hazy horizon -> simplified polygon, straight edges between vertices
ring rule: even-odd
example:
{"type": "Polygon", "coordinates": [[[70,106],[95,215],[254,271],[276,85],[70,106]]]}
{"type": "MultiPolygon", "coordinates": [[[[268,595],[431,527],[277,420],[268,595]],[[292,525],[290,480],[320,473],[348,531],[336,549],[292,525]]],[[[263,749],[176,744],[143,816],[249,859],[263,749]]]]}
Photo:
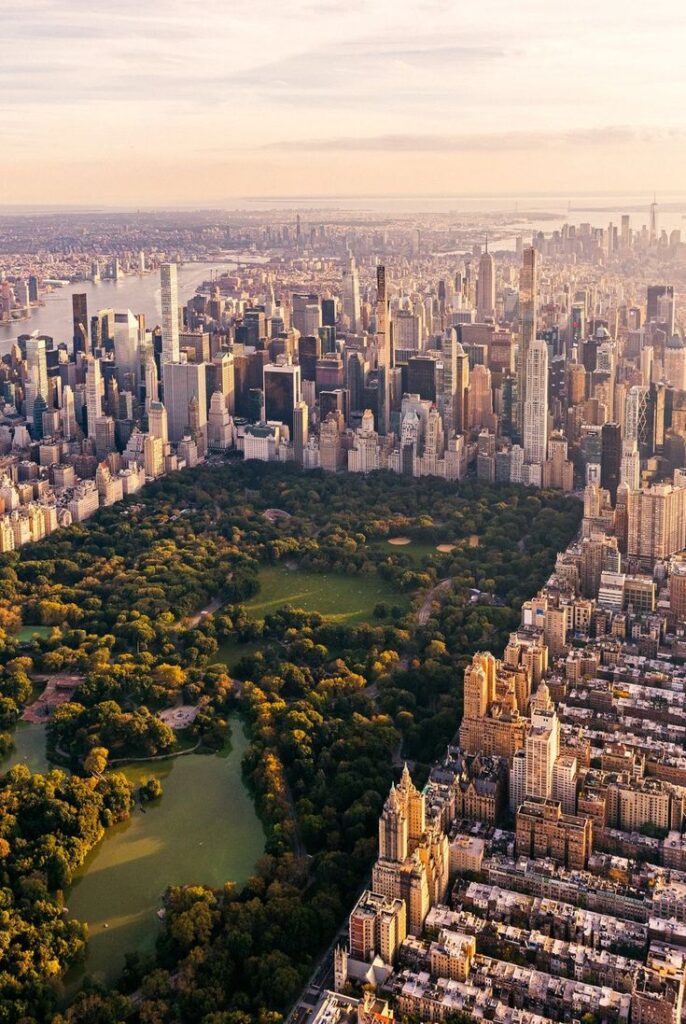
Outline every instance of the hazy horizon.
{"type": "Polygon", "coordinates": [[[517,6],[491,0],[467,8],[446,0],[424,0],[400,10],[388,0],[295,0],[279,9],[263,0],[226,6],[215,0],[198,5],[176,0],[152,0],[146,5],[124,0],[104,11],[81,0],[8,0],[3,13],[3,158],[0,183],[6,204],[219,205],[242,198],[519,192],[587,193],[601,190],[672,192],[682,184],[686,153],[686,124],[676,97],[685,93],[686,71],[681,50],[686,11],[673,0],[654,9],[635,2],[578,0],[572,18],[562,1],[525,0],[517,6]]]}

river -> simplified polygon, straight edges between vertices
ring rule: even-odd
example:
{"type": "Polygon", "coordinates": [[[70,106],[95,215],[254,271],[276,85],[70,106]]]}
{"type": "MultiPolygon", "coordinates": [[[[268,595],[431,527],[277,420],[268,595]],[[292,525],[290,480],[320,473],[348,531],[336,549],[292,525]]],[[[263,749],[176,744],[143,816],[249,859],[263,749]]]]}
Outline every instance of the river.
{"type": "MultiPolygon", "coordinates": [[[[65,286],[45,295],[45,305],[34,309],[30,319],[17,323],[0,323],[0,355],[8,352],[18,335],[35,331],[53,337],[56,343],[67,342],[71,345],[73,335],[72,316],[72,293],[86,293],[89,317],[100,309],[131,310],[145,315],[147,327],[152,328],[161,322],[160,278],[157,271],[142,276],[128,274],[117,281],[105,280],[95,283],[89,281],[65,286]]],[[[227,261],[219,263],[188,263],[178,267],[179,304],[185,304],[194,293],[197,287],[212,276],[236,267],[236,262],[227,261]]]]}
{"type": "MultiPolygon", "coordinates": [[[[248,741],[239,718],[232,718],[231,741],[222,753],[211,755],[193,754],[158,762],[130,766],[122,770],[135,786],[153,774],[163,782],[163,797],[142,810],[137,805],[129,820],[110,829],[88,856],[65,897],[69,915],[86,923],[90,931],[86,963],[70,971],[65,980],[65,992],[71,996],[87,973],[105,983],[114,983],[122,970],[126,952],[153,950],[159,927],[157,913],[166,886],[194,883],[220,887],[227,881],[244,884],[264,850],[264,832],[241,776],[241,763],[248,741]]],[[[15,733],[15,751],[0,763],[0,772],[22,761],[35,771],[47,771],[44,726],[20,723],[15,733]]]]}

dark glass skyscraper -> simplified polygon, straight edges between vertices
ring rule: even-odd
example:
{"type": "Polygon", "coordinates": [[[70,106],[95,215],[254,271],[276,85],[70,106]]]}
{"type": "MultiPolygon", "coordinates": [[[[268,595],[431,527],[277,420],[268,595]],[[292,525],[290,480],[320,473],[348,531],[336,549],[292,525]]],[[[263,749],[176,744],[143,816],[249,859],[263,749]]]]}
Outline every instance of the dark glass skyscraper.
{"type": "Polygon", "coordinates": [[[87,295],[84,293],[72,293],[72,300],[73,326],[73,334],[74,352],[86,352],[90,351],[89,340],[87,302],[87,295]]]}
{"type": "Polygon", "coordinates": [[[616,501],[617,490],[620,480],[620,473],[622,453],[622,441],[621,428],[618,423],[610,422],[602,425],[601,442],[601,486],[610,492],[613,506],[616,501]]]}

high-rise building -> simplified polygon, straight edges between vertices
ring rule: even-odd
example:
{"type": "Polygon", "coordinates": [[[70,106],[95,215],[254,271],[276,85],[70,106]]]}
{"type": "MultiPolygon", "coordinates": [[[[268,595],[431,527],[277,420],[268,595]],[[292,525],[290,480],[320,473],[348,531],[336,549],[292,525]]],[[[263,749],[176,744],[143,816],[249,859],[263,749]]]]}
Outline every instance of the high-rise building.
{"type": "Polygon", "coordinates": [[[664,355],[664,374],[666,379],[673,388],[682,391],[686,390],[686,348],[680,334],[673,333],[667,340],[664,355]]]}
{"type": "Polygon", "coordinates": [[[292,438],[294,423],[294,411],[301,399],[301,385],[300,366],[285,360],[280,363],[269,363],[264,366],[263,384],[266,420],[280,422],[288,426],[292,438]]]}
{"type": "Polygon", "coordinates": [[[180,353],[179,340],[179,310],[177,264],[165,263],[161,265],[162,348],[161,359],[162,363],[178,363],[180,353]]]}
{"type": "Polygon", "coordinates": [[[526,381],[529,349],[536,338],[537,267],[537,252],[532,246],[524,249],[522,256],[522,263],[520,273],[519,302],[519,421],[523,430],[524,412],[527,397],[526,390],[526,381]]]}
{"type": "Polygon", "coordinates": [[[361,327],[360,314],[360,299],[359,276],[354,256],[350,253],[347,264],[343,269],[342,280],[342,313],[348,319],[351,333],[355,334],[359,333],[361,327]]]}
{"type": "Polygon", "coordinates": [[[164,405],[160,401],[155,401],[150,404],[148,412],[148,428],[151,435],[161,441],[163,446],[167,445],[169,440],[167,411],[164,405]]]}
{"type": "Polygon", "coordinates": [[[662,483],[633,493],[629,496],[627,549],[629,556],[634,556],[652,564],[656,560],[663,560],[683,550],[686,546],[686,488],[675,487],[670,484],[662,483]]]}
{"type": "Polygon", "coordinates": [[[673,617],[678,621],[686,623],[686,559],[683,555],[672,559],[670,566],[669,589],[669,597],[670,611],[673,617]]]}
{"type": "Polygon", "coordinates": [[[545,341],[534,339],[527,348],[523,434],[523,444],[526,462],[535,465],[541,464],[545,461],[547,452],[548,413],[548,348],[545,341]]]}
{"type": "Polygon", "coordinates": [[[152,402],[159,402],[159,384],[157,368],[152,350],[147,353],[144,366],[145,409],[148,413],[152,402]]]}
{"type": "Polygon", "coordinates": [[[469,359],[461,344],[457,342],[456,355],[455,411],[455,432],[459,434],[467,430],[469,415],[468,411],[470,378],[469,359]]]}
{"type": "Polygon", "coordinates": [[[77,427],[75,413],[74,395],[71,387],[67,384],[62,390],[61,423],[62,431],[65,439],[72,440],[76,437],[77,427]]]}
{"type": "Polygon", "coordinates": [[[308,315],[306,311],[308,306],[319,306],[319,298],[317,294],[313,293],[292,293],[291,298],[291,326],[302,335],[306,335],[309,333],[307,329],[308,315]]]}
{"type": "Polygon", "coordinates": [[[233,416],[235,412],[235,365],[233,353],[220,351],[214,357],[208,368],[208,379],[212,379],[209,394],[219,391],[224,395],[228,412],[233,416]]]}
{"type": "Polygon", "coordinates": [[[550,797],[552,793],[554,765],[559,755],[560,745],[560,723],[551,701],[547,686],[542,682],[531,702],[531,728],[526,737],[525,746],[525,797],[550,797]]]}
{"type": "Polygon", "coordinates": [[[113,341],[114,335],[114,310],[110,308],[99,310],[99,311],[91,317],[91,346],[92,350],[108,348],[113,341]]]}
{"type": "Polygon", "coordinates": [[[297,465],[302,466],[304,462],[304,451],[308,443],[309,429],[309,409],[306,402],[301,399],[295,405],[293,414],[294,420],[293,435],[293,439],[294,458],[297,465]]]}
{"type": "Polygon", "coordinates": [[[96,422],[102,415],[102,380],[100,360],[91,356],[87,359],[85,381],[87,425],[88,438],[95,438],[96,432],[96,422]]]}
{"type": "Polygon", "coordinates": [[[620,482],[622,455],[622,443],[621,430],[618,423],[606,423],[602,426],[601,435],[601,486],[610,492],[612,504],[616,502],[617,488],[620,482]]]}
{"type": "Polygon", "coordinates": [[[388,319],[388,301],[386,287],[386,267],[380,264],[377,268],[376,336],[378,365],[378,433],[384,435],[390,433],[390,381],[391,359],[391,343],[388,319]]]}
{"type": "Polygon", "coordinates": [[[221,391],[215,391],[211,397],[208,419],[208,448],[223,450],[231,447],[233,443],[233,422],[226,405],[226,400],[221,391]]]}
{"type": "Polygon", "coordinates": [[[659,306],[660,300],[667,298],[673,302],[674,294],[674,288],[670,285],[651,285],[647,287],[647,295],[646,318],[648,323],[659,321],[659,306]]]}
{"type": "Polygon", "coordinates": [[[121,390],[131,387],[137,395],[140,379],[140,365],[141,361],[140,344],[140,331],[138,319],[130,310],[115,314],[114,321],[114,343],[118,382],[121,390]]]}
{"type": "Polygon", "coordinates": [[[403,900],[365,891],[358,901],[349,918],[349,953],[352,958],[370,963],[378,954],[385,964],[393,964],[399,947],[406,935],[406,906],[403,900]]]}
{"type": "Polygon", "coordinates": [[[470,376],[468,406],[468,422],[470,427],[486,427],[490,429],[495,429],[495,418],[493,412],[493,395],[491,381],[491,373],[485,365],[477,364],[473,369],[470,376]]]}
{"type": "Polygon", "coordinates": [[[47,402],[50,395],[49,387],[45,337],[32,334],[26,339],[26,358],[28,379],[32,385],[31,392],[27,391],[26,410],[26,417],[28,422],[33,422],[33,403],[39,394],[47,402]]]}
{"type": "Polygon", "coordinates": [[[481,256],[479,262],[479,269],[477,299],[477,319],[481,323],[488,319],[492,319],[495,315],[496,288],[495,275],[495,267],[492,254],[486,251],[481,256]]]}
{"type": "Polygon", "coordinates": [[[169,439],[171,443],[178,444],[191,427],[190,416],[190,403],[194,398],[197,403],[197,411],[198,423],[201,430],[206,430],[207,416],[207,409],[205,385],[206,381],[204,364],[165,362],[163,368],[164,404],[167,410],[169,439]]]}
{"type": "Polygon", "coordinates": [[[72,293],[73,334],[74,353],[81,352],[87,352],[89,349],[89,329],[87,307],[87,295],[84,293],[72,293]]]}

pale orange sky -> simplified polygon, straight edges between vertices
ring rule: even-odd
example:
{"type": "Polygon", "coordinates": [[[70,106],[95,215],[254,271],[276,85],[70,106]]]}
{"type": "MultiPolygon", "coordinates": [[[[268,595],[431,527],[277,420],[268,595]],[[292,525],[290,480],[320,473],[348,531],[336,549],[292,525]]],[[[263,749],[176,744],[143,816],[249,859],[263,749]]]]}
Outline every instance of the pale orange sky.
{"type": "Polygon", "coordinates": [[[292,0],[280,5],[264,1],[117,0],[106,9],[87,0],[4,0],[0,75],[1,117],[0,203],[221,203],[244,196],[292,195],[680,190],[686,181],[686,9],[674,0],[651,6],[631,0],[579,0],[572,6],[559,0],[481,0],[478,4],[432,0],[400,5],[392,0],[292,0]]]}

